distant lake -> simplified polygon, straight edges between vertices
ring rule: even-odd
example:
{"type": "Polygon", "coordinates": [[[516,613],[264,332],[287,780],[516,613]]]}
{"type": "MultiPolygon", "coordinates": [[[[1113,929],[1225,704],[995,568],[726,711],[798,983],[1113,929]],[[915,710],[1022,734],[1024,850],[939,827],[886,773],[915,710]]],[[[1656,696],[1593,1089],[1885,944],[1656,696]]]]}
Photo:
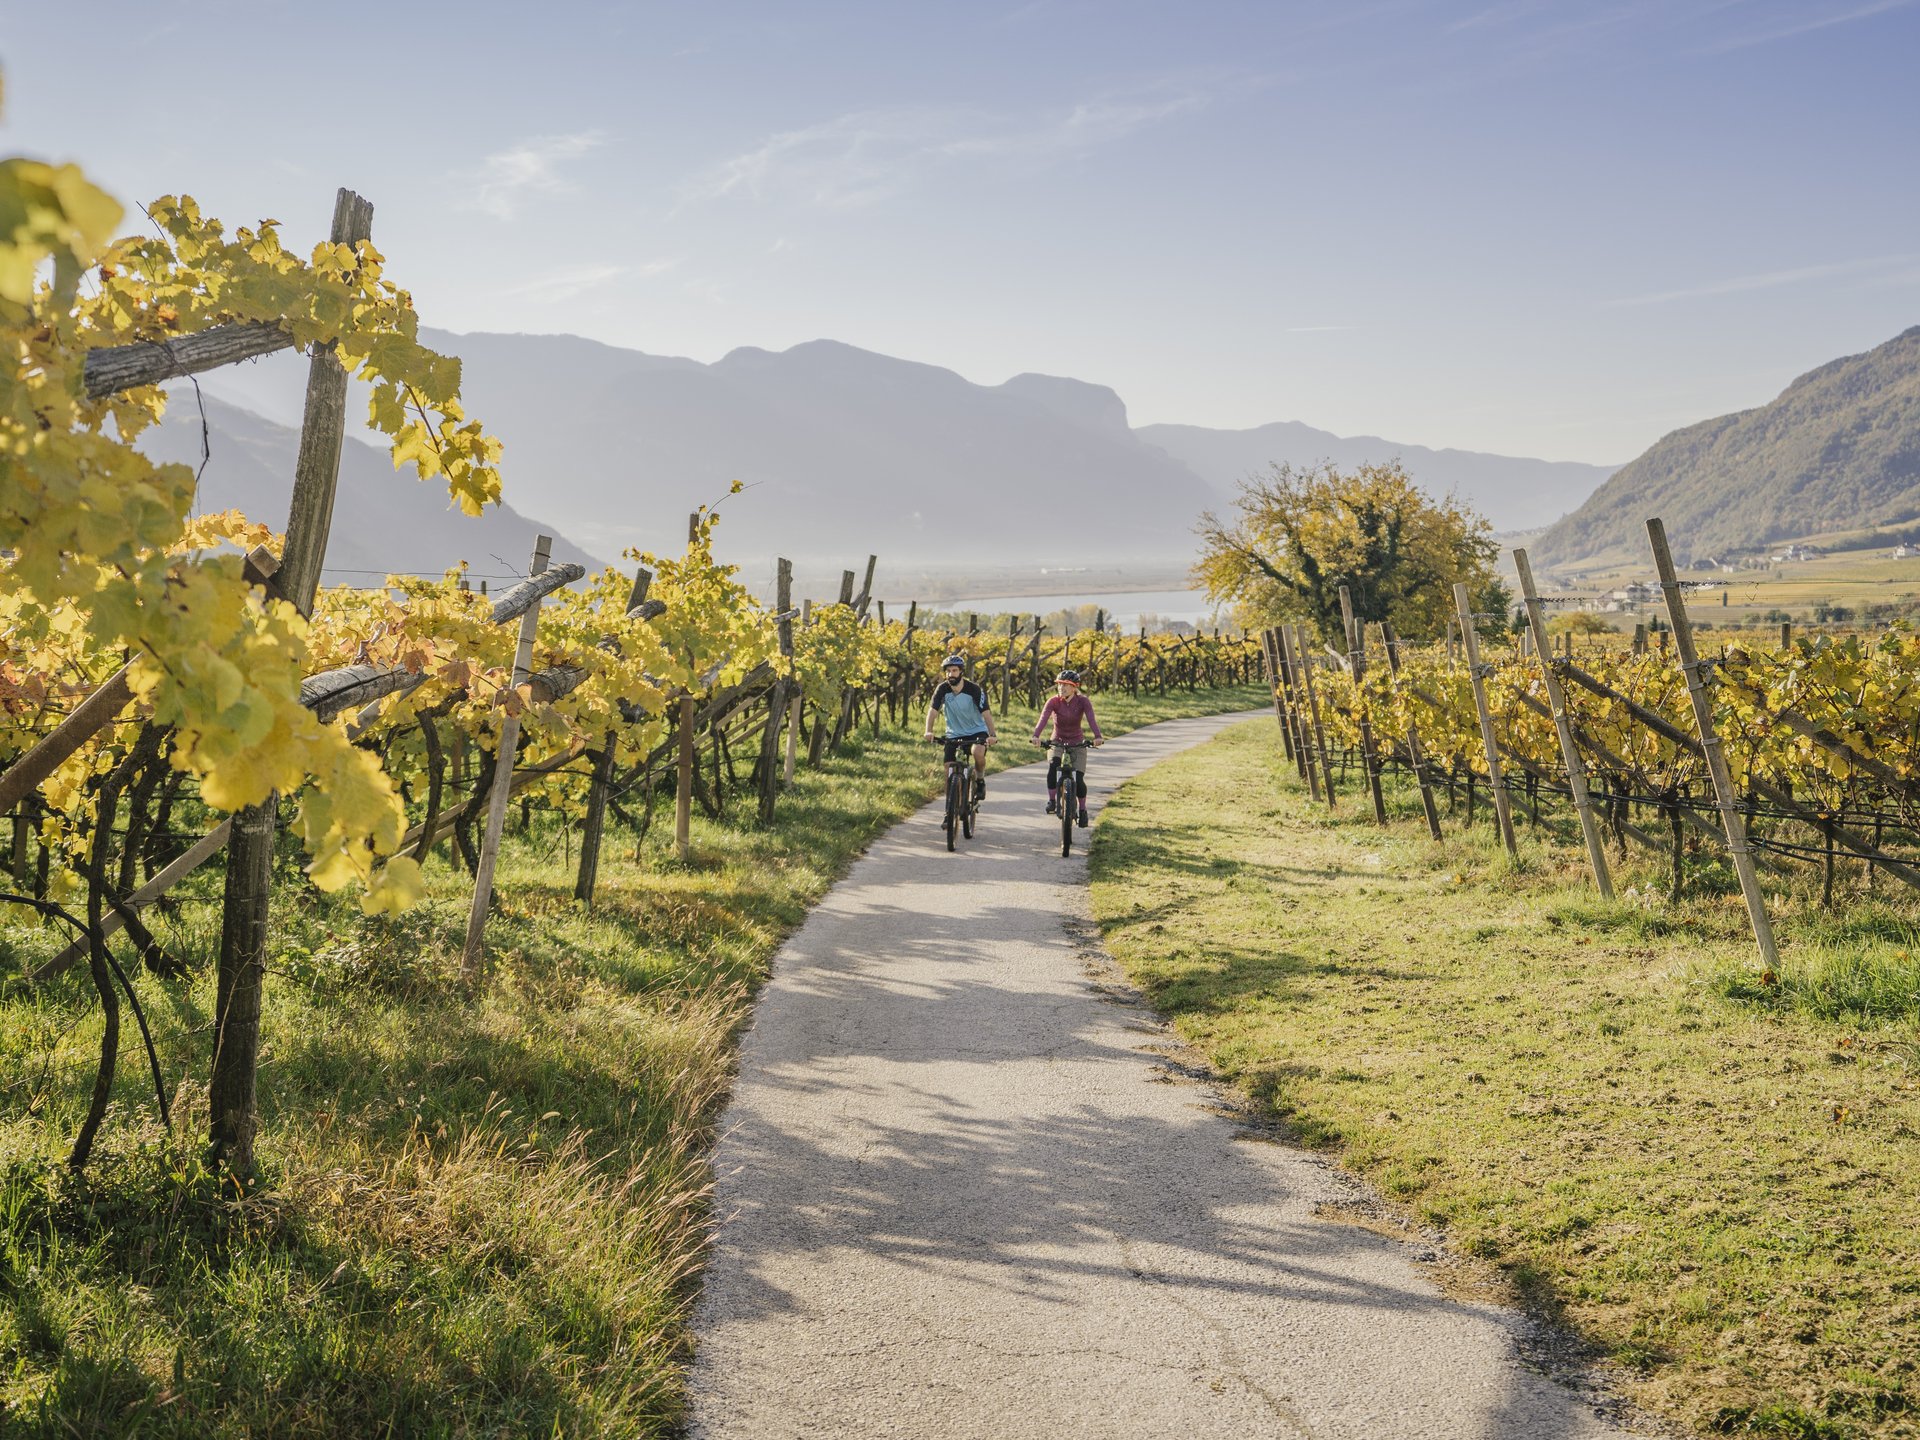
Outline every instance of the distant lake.
{"type": "Polygon", "coordinates": [[[932,608],[945,614],[995,614],[1044,615],[1059,610],[1088,604],[1106,610],[1110,623],[1128,629],[1137,627],[1141,614],[1154,614],[1167,621],[1179,620],[1197,625],[1215,612],[1203,592],[1191,590],[1162,591],[1082,593],[1064,595],[988,597],[938,602],[932,608]]]}

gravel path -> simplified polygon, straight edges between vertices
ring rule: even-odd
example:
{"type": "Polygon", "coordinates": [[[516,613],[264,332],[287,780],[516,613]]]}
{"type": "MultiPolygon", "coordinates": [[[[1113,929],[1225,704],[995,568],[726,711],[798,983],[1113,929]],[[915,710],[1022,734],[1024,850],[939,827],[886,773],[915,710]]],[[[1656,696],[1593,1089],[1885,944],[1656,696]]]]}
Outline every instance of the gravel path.
{"type": "MultiPolygon", "coordinates": [[[[1086,918],[1085,858],[1062,859],[1035,768],[994,776],[977,839],[947,855],[932,806],[888,832],[781,950],[742,1049],[740,1073],[717,1157],[719,1229],[697,1314],[690,1434],[697,1437],[1202,1437],[1473,1437],[1572,1440],[1620,1434],[1564,1386],[1523,1366],[1515,1354],[1522,1323],[1495,1308],[1443,1299],[1404,1244],[1315,1212],[1351,1193],[1318,1158],[1250,1135],[1166,1060],[1167,1033],[1102,980],[1086,918]]],[[[1234,722],[1227,717],[1165,722],[1095,751],[1093,806],[1124,779],[1234,722]]]]}

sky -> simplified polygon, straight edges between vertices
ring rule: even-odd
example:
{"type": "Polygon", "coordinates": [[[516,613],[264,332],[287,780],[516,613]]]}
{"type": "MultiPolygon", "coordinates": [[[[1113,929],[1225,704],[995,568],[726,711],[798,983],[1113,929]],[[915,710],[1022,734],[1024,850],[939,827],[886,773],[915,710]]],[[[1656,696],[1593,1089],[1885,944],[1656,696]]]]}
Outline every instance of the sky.
{"type": "Polygon", "coordinates": [[[1677,426],[1766,402],[1796,375],[1920,323],[1919,0],[1253,0],[1063,0],[849,3],[390,3],[380,11],[263,0],[91,0],[82,23],[68,6],[0,0],[0,153],[76,161],[127,203],[185,191],[233,225],[274,216],[291,242],[322,239],[341,184],[375,202],[374,238],[430,325],[458,331],[563,332],[708,362],[743,344],[776,350],[821,337],[950,368],[982,384],[1037,370],[1114,386],[1135,422],[1243,428],[1282,419],[1407,443],[1622,463],[1677,426]]]}

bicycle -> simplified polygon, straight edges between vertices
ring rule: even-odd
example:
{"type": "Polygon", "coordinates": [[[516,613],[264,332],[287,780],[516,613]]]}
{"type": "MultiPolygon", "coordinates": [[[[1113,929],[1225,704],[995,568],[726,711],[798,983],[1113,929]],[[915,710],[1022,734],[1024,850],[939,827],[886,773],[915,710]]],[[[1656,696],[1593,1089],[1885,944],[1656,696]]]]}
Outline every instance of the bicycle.
{"type": "Polygon", "coordinates": [[[952,744],[940,737],[931,737],[936,744],[949,745],[951,753],[947,759],[946,807],[942,822],[947,851],[956,850],[956,829],[967,839],[973,838],[979,805],[976,789],[971,744],[952,744]]]}
{"type": "Polygon", "coordinates": [[[1085,804],[1078,794],[1078,786],[1084,775],[1086,755],[1091,743],[1085,741],[1071,745],[1051,740],[1035,740],[1035,744],[1048,753],[1049,761],[1059,765],[1058,807],[1061,824],[1062,857],[1068,857],[1071,853],[1077,808],[1085,804]]]}

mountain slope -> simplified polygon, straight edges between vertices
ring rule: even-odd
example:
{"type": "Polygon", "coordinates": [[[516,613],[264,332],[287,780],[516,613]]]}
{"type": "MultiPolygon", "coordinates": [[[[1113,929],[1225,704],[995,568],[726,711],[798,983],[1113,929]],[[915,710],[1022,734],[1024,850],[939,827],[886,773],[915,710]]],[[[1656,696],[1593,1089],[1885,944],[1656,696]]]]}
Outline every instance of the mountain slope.
{"type": "MultiPolygon", "coordinates": [[[[344,445],[323,583],[374,584],[387,573],[414,572],[436,575],[465,558],[476,577],[523,573],[537,533],[555,534],[553,528],[508,506],[490,507],[482,517],[467,517],[452,506],[441,482],[418,482],[411,469],[396,473],[386,452],[350,437],[344,445]]],[[[201,477],[198,507],[203,512],[235,508],[279,530],[287,521],[299,432],[208,395],[205,401],[211,456],[201,477]]],[[[165,420],[141,438],[140,449],[155,459],[199,466],[202,458],[201,417],[190,389],[183,388],[171,398],[165,420]]],[[[556,534],[553,559],[598,568],[600,563],[565,537],[556,534]]]]}
{"type": "Polygon", "coordinates": [[[1570,462],[1556,462],[1403,444],[1373,436],[1343,437],[1296,422],[1279,422],[1248,430],[1231,431],[1172,424],[1143,425],[1135,434],[1161,448],[1219,488],[1230,490],[1248,475],[1264,475],[1271,464],[1309,465],[1327,459],[1344,468],[1399,458],[1421,487],[1436,495],[1456,494],[1501,530],[1525,530],[1550,523],[1575,507],[1612,474],[1612,467],[1570,462]]]}
{"type": "Polygon", "coordinates": [[[1546,533],[1535,547],[1537,561],[1568,567],[1645,560],[1645,519],[1658,514],[1682,560],[1827,531],[1920,518],[1920,325],[1871,351],[1831,362],[1798,378],[1768,405],[1706,421],[1670,434],[1613,476],[1586,503],[1546,533]]]}
{"type": "MultiPolygon", "coordinates": [[[[1438,494],[1456,488],[1503,529],[1545,522],[1579,501],[1607,470],[1335,437],[1299,424],[1228,433],[1174,425],[1130,429],[1125,403],[1111,388],[1063,377],[1024,373],[996,386],[976,385],[952,371],[821,340],[779,351],[739,348],[712,364],[619,348],[572,336],[423,333],[429,344],[462,358],[466,408],[504,440],[508,499],[537,505],[578,542],[609,556],[629,546],[678,548],[689,510],[722,498],[735,478],[753,488],[725,505],[724,553],[757,558],[783,553],[807,568],[837,570],[872,550],[890,567],[1185,562],[1199,512],[1230,504],[1235,482],[1272,461],[1406,459],[1417,480],[1438,494]]],[[[206,388],[275,418],[299,415],[302,365],[273,362],[205,377],[206,388]]]]}
{"type": "Polygon", "coordinates": [[[1176,460],[1133,439],[1119,397],[1101,389],[1092,405],[1064,406],[1048,385],[977,386],[950,371],[819,340],[778,353],[743,347],[711,365],[649,356],[564,337],[470,335],[432,337],[464,360],[464,398],[506,442],[510,484],[535,479],[546,507],[583,542],[605,548],[676,543],[690,508],[723,496],[735,478],[754,488],[728,504],[723,532],[729,552],[852,562],[870,548],[889,561],[1044,560],[1068,547],[1060,534],[1073,526],[1079,552],[1111,558],[1150,558],[1183,547],[1199,513],[1220,498],[1176,460]]]}

